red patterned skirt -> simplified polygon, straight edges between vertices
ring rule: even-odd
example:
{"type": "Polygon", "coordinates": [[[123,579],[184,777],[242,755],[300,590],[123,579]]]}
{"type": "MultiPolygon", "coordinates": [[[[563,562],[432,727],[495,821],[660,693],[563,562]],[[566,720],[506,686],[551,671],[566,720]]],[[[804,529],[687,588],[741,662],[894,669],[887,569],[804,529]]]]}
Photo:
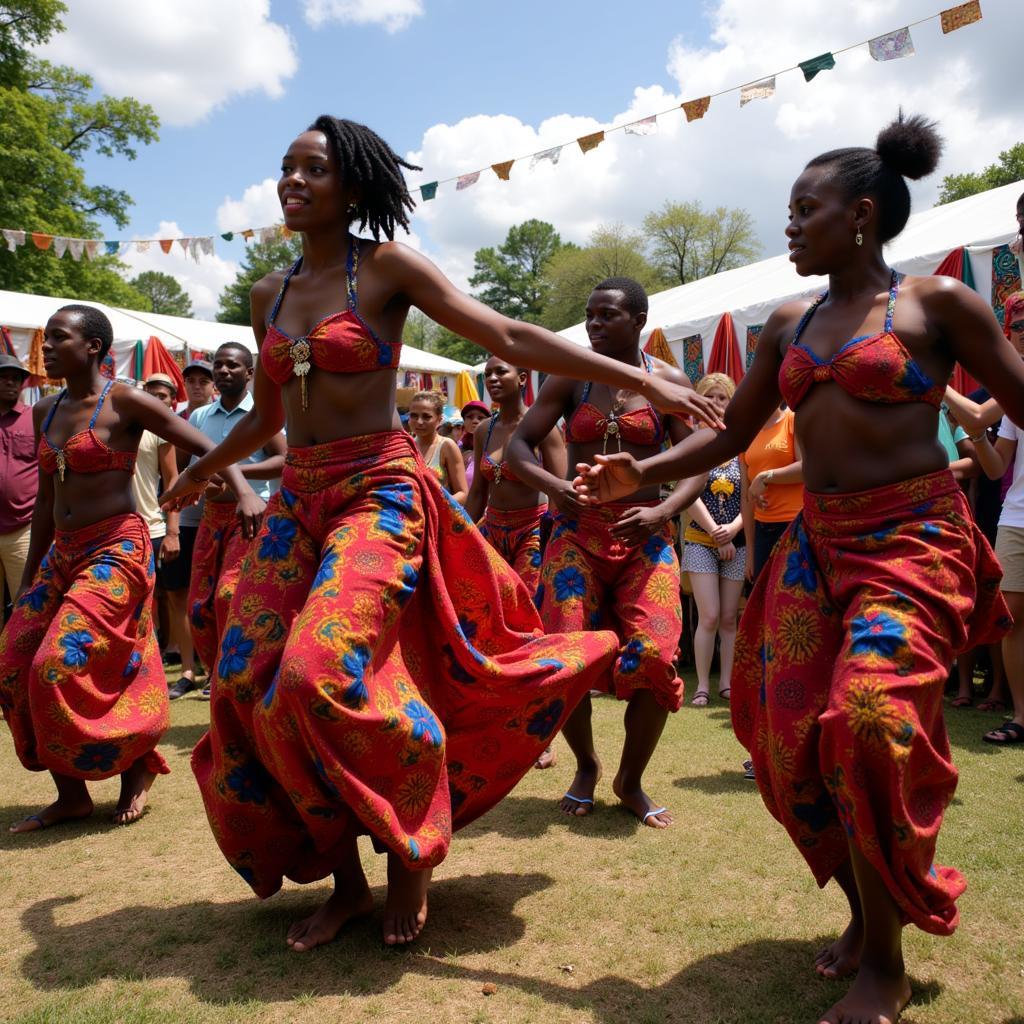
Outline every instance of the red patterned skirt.
{"type": "Polygon", "coordinates": [[[531,594],[535,594],[540,577],[541,561],[541,527],[548,508],[546,502],[535,506],[521,509],[503,510],[488,506],[480,523],[480,531],[505,562],[513,568],[531,594]]]}
{"type": "Polygon", "coordinates": [[[170,723],[167,687],[152,622],[151,606],[154,583],[153,555],[147,526],[137,514],[126,514],[106,519],[76,531],[58,532],[29,589],[22,594],[0,638],[0,707],[11,729],[18,758],[28,770],[50,772],[85,780],[101,780],[123,773],[140,757],[155,774],[170,772],[165,759],[154,749],[170,723]]]}
{"type": "Polygon", "coordinates": [[[1001,569],[950,472],[944,471],[882,488],[841,495],[806,494],[803,512],[779,541],[746,606],[738,635],[731,704],[735,733],[754,759],[756,779],[768,809],[785,827],[822,887],[848,858],[853,843],[880,873],[906,920],[933,934],[950,935],[959,921],[955,901],[966,886],[959,871],[933,863],[937,833],[957,780],[943,719],[942,701],[949,668],[958,651],[997,640],[1010,626],[1008,611],[999,590],[1001,569]]]}
{"type": "Polygon", "coordinates": [[[302,883],[324,877],[338,866],[345,843],[361,831],[413,868],[436,866],[447,854],[451,833],[495,805],[528,770],[584,694],[611,663],[617,642],[610,632],[545,637],[529,593],[425,468],[409,435],[391,431],[288,451],[281,490],[270,499],[259,533],[248,550],[228,613],[212,684],[212,728],[194,750],[193,764],[215,837],[227,859],[262,898],[275,893],[286,876],[302,883]]]}

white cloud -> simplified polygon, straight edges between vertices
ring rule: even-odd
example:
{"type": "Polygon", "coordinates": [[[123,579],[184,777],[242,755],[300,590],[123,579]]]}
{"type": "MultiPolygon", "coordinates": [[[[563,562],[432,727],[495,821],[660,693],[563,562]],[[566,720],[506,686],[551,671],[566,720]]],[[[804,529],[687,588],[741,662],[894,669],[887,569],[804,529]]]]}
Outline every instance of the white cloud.
{"type": "MultiPolygon", "coordinates": [[[[176,241],[167,255],[156,243],[151,244],[147,252],[139,254],[133,246],[119,258],[130,267],[125,276],[131,278],[144,271],[159,271],[173,276],[190,297],[195,315],[199,319],[215,319],[220,292],[234,280],[238,270],[238,265],[217,255],[209,256],[201,255],[198,263],[187,256],[176,241]]],[[[153,233],[137,236],[133,238],[180,238],[184,233],[175,222],[162,221],[153,233]]]]}
{"type": "Polygon", "coordinates": [[[304,16],[313,27],[319,27],[330,20],[346,24],[379,24],[390,34],[406,28],[413,19],[423,15],[423,0],[303,0],[304,16]]]}
{"type": "Polygon", "coordinates": [[[274,225],[282,220],[282,210],[277,194],[277,179],[267,177],[262,182],[250,186],[246,189],[241,199],[225,198],[217,209],[216,218],[218,230],[222,232],[237,231],[274,225]]]}
{"type": "Polygon", "coordinates": [[[54,38],[40,51],[44,57],[88,73],[106,93],[133,97],[151,104],[165,124],[192,125],[235,96],[258,90],[275,99],[284,94],[284,82],[299,69],[296,47],[286,28],[270,20],[270,0],[174,0],[106,0],[102,3],[72,3],[63,19],[67,30],[54,38]]]}

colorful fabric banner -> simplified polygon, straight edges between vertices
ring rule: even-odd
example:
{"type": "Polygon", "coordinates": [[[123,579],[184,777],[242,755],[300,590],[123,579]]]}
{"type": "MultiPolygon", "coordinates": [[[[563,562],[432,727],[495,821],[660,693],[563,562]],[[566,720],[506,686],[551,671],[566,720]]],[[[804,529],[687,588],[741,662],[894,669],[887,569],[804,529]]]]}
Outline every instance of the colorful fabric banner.
{"type": "Polygon", "coordinates": [[[940,16],[942,32],[946,34],[981,20],[982,16],[980,0],[971,0],[967,3],[942,11],[940,16]]]}
{"type": "Polygon", "coordinates": [[[157,372],[169,375],[176,384],[177,396],[177,402],[184,402],[187,398],[182,372],[175,360],[157,336],[151,336],[146,344],[143,361],[143,371],[141,379],[146,379],[152,374],[157,372]]]}
{"type": "Polygon", "coordinates": [[[708,373],[718,372],[725,373],[738,385],[742,379],[746,370],[741,360],[734,322],[730,313],[726,312],[720,319],[716,330],[708,365],[708,373]]]}
{"type": "Polygon", "coordinates": [[[695,386],[704,375],[703,347],[702,336],[698,334],[684,339],[682,343],[684,363],[683,361],[683,369],[691,383],[695,386]]]}
{"type": "MultiPolygon", "coordinates": [[[[137,252],[144,255],[150,248],[151,244],[149,240],[139,240],[134,243],[137,252]]],[[[168,242],[168,248],[163,251],[169,251],[170,245],[168,242]]],[[[164,246],[161,241],[161,246],[164,246]]]]}
{"type": "Polygon", "coordinates": [[[476,184],[480,176],[480,171],[477,171],[462,175],[458,179],[456,185],[456,191],[462,191],[476,184]]]}
{"type": "Polygon", "coordinates": [[[510,160],[490,165],[492,169],[500,180],[507,181],[510,179],[510,173],[515,160],[510,160]]]}
{"type": "Polygon", "coordinates": [[[558,164],[563,146],[556,146],[534,154],[531,159],[530,168],[532,169],[538,164],[543,161],[548,161],[553,165],[558,164]]]}
{"type": "Polygon", "coordinates": [[[159,245],[164,254],[169,254],[172,248],[174,239],[164,239],[159,241],[159,245]]]}
{"type": "Polygon", "coordinates": [[[1005,300],[1013,293],[1020,290],[1022,286],[1020,268],[1015,255],[1006,244],[995,247],[992,253],[992,268],[991,299],[995,315],[1001,327],[1004,325],[1005,300]]]}
{"type": "Polygon", "coordinates": [[[252,229],[246,229],[240,233],[247,244],[255,235],[255,231],[252,229]]]}
{"type": "Polygon", "coordinates": [[[58,236],[53,239],[53,250],[57,258],[62,258],[67,250],[69,242],[68,238],[62,236],[58,236]]]}
{"type": "Polygon", "coordinates": [[[602,130],[580,137],[576,140],[583,154],[585,154],[599,146],[605,140],[605,132],[602,130]]]}
{"type": "Polygon", "coordinates": [[[830,70],[835,67],[835,60],[834,56],[831,52],[827,52],[816,57],[799,63],[799,67],[804,75],[805,81],[810,82],[820,71],[830,70]]]}
{"type": "Polygon", "coordinates": [[[701,98],[684,102],[681,105],[686,117],[688,123],[703,118],[710,106],[711,99],[709,95],[701,98]]]}
{"type": "Polygon", "coordinates": [[[8,329],[4,326],[0,325],[0,351],[7,355],[17,358],[17,354],[14,348],[8,329]]]}
{"type": "Polygon", "coordinates": [[[186,237],[182,237],[177,240],[182,249],[183,253],[187,255],[189,250],[191,239],[186,237]]]}
{"type": "Polygon", "coordinates": [[[231,242],[234,238],[234,232],[230,231],[226,231],[228,232],[221,233],[220,237],[226,241],[231,242]]]}
{"type": "Polygon", "coordinates": [[[18,247],[25,244],[26,232],[19,230],[4,229],[2,233],[9,252],[15,252],[18,247]]]}
{"type": "Polygon", "coordinates": [[[909,28],[905,27],[893,32],[869,40],[868,45],[870,55],[876,61],[885,61],[914,56],[915,51],[909,28]]]}
{"type": "Polygon", "coordinates": [[[748,370],[754,358],[759,337],[764,325],[759,324],[757,325],[748,326],[746,333],[746,353],[745,366],[748,370]]]}
{"type": "Polygon", "coordinates": [[[756,82],[741,87],[740,93],[740,106],[742,107],[756,99],[769,98],[775,94],[776,88],[776,82],[774,75],[756,82]]]}
{"type": "Polygon", "coordinates": [[[625,126],[625,133],[634,135],[645,136],[653,135],[657,133],[657,118],[655,114],[632,123],[625,126]]]}
{"type": "Polygon", "coordinates": [[[662,328],[658,327],[653,330],[644,346],[644,351],[655,358],[659,359],[671,366],[678,368],[678,364],[670,348],[662,328]]]}
{"type": "Polygon", "coordinates": [[[76,262],[81,260],[85,250],[85,239],[69,239],[68,248],[73,258],[76,262]]]}
{"type": "Polygon", "coordinates": [[[48,250],[51,246],[54,240],[53,236],[41,233],[32,233],[31,238],[36,248],[42,251],[48,250]]]}
{"type": "Polygon", "coordinates": [[[429,183],[425,184],[420,187],[421,196],[423,201],[429,201],[434,199],[436,195],[438,187],[438,181],[434,181],[429,183]]]}
{"type": "Polygon", "coordinates": [[[88,259],[93,260],[97,258],[100,254],[101,247],[104,245],[100,240],[88,240],[85,244],[85,254],[88,259]]]}

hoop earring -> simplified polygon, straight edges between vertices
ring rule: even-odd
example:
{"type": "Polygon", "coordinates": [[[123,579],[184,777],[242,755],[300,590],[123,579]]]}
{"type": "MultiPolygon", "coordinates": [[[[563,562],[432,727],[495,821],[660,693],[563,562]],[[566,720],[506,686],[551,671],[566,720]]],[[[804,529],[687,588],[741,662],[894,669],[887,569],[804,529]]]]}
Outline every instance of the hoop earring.
{"type": "Polygon", "coordinates": [[[351,217],[356,217],[359,213],[359,209],[356,203],[352,201],[348,206],[346,210],[347,214],[351,217]]]}
{"type": "Polygon", "coordinates": [[[863,234],[859,229],[855,237],[855,242],[857,246],[863,246],[863,234]]]}

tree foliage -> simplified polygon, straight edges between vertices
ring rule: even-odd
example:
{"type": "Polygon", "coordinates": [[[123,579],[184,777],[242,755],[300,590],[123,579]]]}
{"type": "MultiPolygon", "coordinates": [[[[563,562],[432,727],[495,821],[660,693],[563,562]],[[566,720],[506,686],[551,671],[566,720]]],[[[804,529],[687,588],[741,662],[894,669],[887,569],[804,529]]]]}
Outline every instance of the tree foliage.
{"type": "Polygon", "coordinates": [[[666,287],[665,275],[649,262],[645,255],[643,235],[629,231],[621,224],[599,226],[585,248],[568,247],[556,253],[547,266],[546,274],[550,295],[543,312],[542,324],[555,332],[583,320],[587,300],[595,285],[607,277],[626,276],[635,279],[650,292],[666,287]]]}
{"type": "Polygon", "coordinates": [[[268,273],[287,268],[302,254],[301,236],[295,235],[288,239],[278,239],[262,242],[250,242],[247,246],[245,256],[234,281],[226,287],[219,297],[219,308],[215,318],[221,322],[242,325],[250,325],[250,291],[254,284],[268,273]]]}
{"type": "Polygon", "coordinates": [[[643,231],[652,263],[675,284],[682,284],[750,263],[760,254],[760,246],[756,238],[752,217],[746,210],[721,207],[706,212],[699,201],[686,202],[666,202],[660,210],[649,213],[643,221],[643,231]]]}
{"type": "Polygon", "coordinates": [[[936,205],[941,205],[1024,179],[1024,142],[1020,142],[1009,149],[1000,153],[997,162],[987,166],[982,171],[948,175],[944,177],[936,205]]]}
{"type": "Polygon", "coordinates": [[[501,313],[520,320],[539,322],[550,294],[550,286],[545,272],[547,265],[556,254],[568,247],[551,224],[534,218],[510,228],[504,242],[496,249],[489,247],[477,250],[474,259],[475,272],[469,281],[477,298],[501,313]]]}
{"type": "Polygon", "coordinates": [[[156,271],[144,271],[130,281],[130,286],[150,300],[150,312],[185,317],[194,316],[190,298],[172,275],[156,271]]]}
{"type": "MultiPolygon", "coordinates": [[[[0,4],[0,181],[0,226],[71,237],[94,238],[99,230],[97,216],[106,216],[122,227],[126,225],[131,198],[125,191],[88,182],[81,162],[91,150],[105,156],[136,157],[136,144],[147,144],[157,138],[158,119],[152,108],[132,98],[96,97],[89,76],[35,57],[31,49],[63,29],[60,17],[67,7],[57,0],[23,0],[15,4],[0,4]]],[[[0,246],[0,288],[4,289],[102,301],[147,310],[148,302],[117,273],[124,265],[112,256],[77,263],[68,255],[58,260],[52,252],[39,252],[30,241],[13,253],[0,246]]]]}
{"type": "Polygon", "coordinates": [[[486,359],[489,353],[475,344],[433,321],[419,310],[414,308],[409,313],[403,333],[402,342],[407,345],[465,363],[472,366],[486,359]]]}

